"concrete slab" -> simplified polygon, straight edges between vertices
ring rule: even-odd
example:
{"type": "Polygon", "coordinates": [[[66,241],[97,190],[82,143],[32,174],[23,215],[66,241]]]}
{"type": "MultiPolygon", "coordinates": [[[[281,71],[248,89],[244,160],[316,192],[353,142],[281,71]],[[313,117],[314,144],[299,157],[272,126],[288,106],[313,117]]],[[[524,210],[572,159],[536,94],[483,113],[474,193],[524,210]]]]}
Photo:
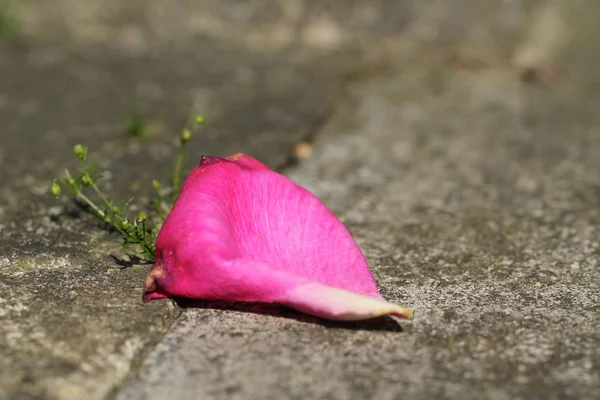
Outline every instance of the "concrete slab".
{"type": "MultiPolygon", "coordinates": [[[[186,309],[166,337],[150,354],[116,399],[162,399],[168,395],[183,399],[296,399],[313,398],[336,399],[447,399],[592,399],[600,392],[600,288],[598,227],[600,222],[600,135],[596,86],[598,70],[582,60],[596,59],[599,51],[592,45],[595,29],[585,14],[556,14],[557,2],[546,2],[531,12],[531,19],[510,36],[521,37],[490,57],[449,57],[448,47],[426,47],[416,50],[390,46],[387,72],[349,87],[347,100],[313,143],[313,155],[286,174],[321,197],[350,228],[364,251],[385,297],[415,309],[415,320],[396,326],[389,319],[349,325],[329,324],[273,307],[207,304],[186,309]],[[542,45],[537,32],[545,30],[557,38],[542,45]],[[519,66],[538,67],[523,73],[519,66]],[[521,80],[534,77],[535,84],[521,80]]],[[[587,14],[597,13],[597,8],[587,8],[587,14]]]]}
{"type": "Polygon", "coordinates": [[[155,0],[93,2],[54,0],[23,5],[23,37],[0,43],[0,338],[0,399],[17,399],[308,398],[524,398],[593,398],[600,388],[598,239],[600,192],[597,75],[597,6],[594,2],[524,1],[477,3],[466,1],[309,1],[172,1],[168,9],[155,0]],[[136,265],[123,269],[110,255],[121,255],[115,236],[101,230],[68,201],[56,202],[46,195],[48,181],[71,163],[70,147],[84,142],[113,174],[106,182],[110,194],[123,199],[142,182],[168,174],[174,154],[172,139],[187,118],[199,112],[207,114],[211,125],[191,143],[189,169],[201,153],[228,154],[243,150],[277,168],[287,164],[295,144],[320,132],[311,158],[285,172],[324,199],[352,230],[369,260],[384,295],[416,309],[416,320],[398,325],[387,319],[354,324],[331,324],[273,306],[205,303],[182,303],[183,312],[169,302],[140,303],[141,284],[148,266],[136,265]],[[132,107],[152,124],[154,134],[141,141],[125,137],[123,122],[132,107]],[[344,73],[350,71],[354,81],[339,99],[344,73]]]}

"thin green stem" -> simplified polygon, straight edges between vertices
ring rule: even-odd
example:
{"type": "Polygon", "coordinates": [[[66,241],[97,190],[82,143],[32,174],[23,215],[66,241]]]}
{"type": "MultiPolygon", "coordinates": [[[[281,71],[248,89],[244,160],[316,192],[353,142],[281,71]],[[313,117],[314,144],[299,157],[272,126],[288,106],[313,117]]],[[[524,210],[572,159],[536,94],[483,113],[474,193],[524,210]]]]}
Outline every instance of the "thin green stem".
{"type": "Polygon", "coordinates": [[[98,217],[105,222],[110,223],[111,221],[109,216],[104,212],[92,201],[85,195],[80,191],[78,189],[76,192],[76,197],[78,197],[86,203],[93,211],[96,215],[98,217]]]}
{"type": "Polygon", "coordinates": [[[181,143],[180,149],[175,169],[173,173],[173,182],[172,203],[173,205],[179,196],[181,189],[183,174],[183,170],[185,155],[185,143],[181,143]]]}
{"type": "Polygon", "coordinates": [[[90,185],[94,191],[102,201],[110,212],[114,214],[113,205],[111,201],[110,202],[101,190],[100,190],[93,180],[92,180],[90,184],[90,185]]]}
{"type": "Polygon", "coordinates": [[[144,241],[145,242],[139,243],[138,243],[142,248],[148,255],[152,259],[154,259],[155,255],[155,250],[154,245],[150,245],[144,241]]]}

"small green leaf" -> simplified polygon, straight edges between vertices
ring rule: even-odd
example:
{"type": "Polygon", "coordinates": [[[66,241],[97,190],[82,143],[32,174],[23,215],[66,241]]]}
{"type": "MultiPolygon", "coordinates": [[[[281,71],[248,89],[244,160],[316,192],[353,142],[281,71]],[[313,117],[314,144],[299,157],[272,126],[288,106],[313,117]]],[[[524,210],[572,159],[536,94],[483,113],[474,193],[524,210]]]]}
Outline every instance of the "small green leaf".
{"type": "Polygon", "coordinates": [[[88,151],[87,147],[78,144],[74,146],[73,151],[74,153],[80,161],[84,162],[87,156],[87,151],[88,151]]]}
{"type": "Polygon", "coordinates": [[[52,194],[56,197],[60,196],[61,192],[61,188],[60,186],[55,179],[52,184],[50,189],[52,194]]]}
{"type": "Polygon", "coordinates": [[[129,117],[126,124],[126,130],[129,135],[133,137],[143,137],[145,132],[145,125],[140,115],[136,113],[132,113],[129,117]]]}
{"type": "Polygon", "coordinates": [[[127,209],[131,203],[135,198],[136,197],[131,197],[121,206],[120,213],[124,213],[127,209]]]}

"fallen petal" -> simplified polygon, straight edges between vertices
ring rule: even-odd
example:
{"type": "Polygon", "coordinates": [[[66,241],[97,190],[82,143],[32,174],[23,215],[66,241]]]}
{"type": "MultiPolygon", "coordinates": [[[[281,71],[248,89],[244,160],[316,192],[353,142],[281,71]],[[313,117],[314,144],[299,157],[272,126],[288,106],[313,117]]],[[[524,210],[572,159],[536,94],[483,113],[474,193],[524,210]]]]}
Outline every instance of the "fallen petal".
{"type": "Polygon", "coordinates": [[[314,195],[247,155],[239,154],[227,158],[203,157],[201,163],[189,176],[184,184],[180,196],[162,227],[157,240],[155,264],[146,281],[143,301],[174,296],[211,300],[254,301],[280,303],[311,315],[334,320],[358,320],[388,315],[411,319],[413,312],[398,305],[386,302],[379,292],[364,256],[346,228],[314,195]]]}

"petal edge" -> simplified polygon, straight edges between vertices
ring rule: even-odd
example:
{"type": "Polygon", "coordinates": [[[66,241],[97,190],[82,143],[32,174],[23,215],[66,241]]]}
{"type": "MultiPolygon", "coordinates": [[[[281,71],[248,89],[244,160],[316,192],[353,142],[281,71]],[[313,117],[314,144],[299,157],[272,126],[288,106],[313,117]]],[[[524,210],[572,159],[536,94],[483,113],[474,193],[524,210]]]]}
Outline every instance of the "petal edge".
{"type": "Polygon", "coordinates": [[[414,316],[412,310],[385,300],[367,296],[317,283],[298,286],[287,294],[286,299],[280,302],[299,311],[327,319],[342,321],[354,321],[375,318],[388,315],[404,319],[410,319],[414,316]]]}

